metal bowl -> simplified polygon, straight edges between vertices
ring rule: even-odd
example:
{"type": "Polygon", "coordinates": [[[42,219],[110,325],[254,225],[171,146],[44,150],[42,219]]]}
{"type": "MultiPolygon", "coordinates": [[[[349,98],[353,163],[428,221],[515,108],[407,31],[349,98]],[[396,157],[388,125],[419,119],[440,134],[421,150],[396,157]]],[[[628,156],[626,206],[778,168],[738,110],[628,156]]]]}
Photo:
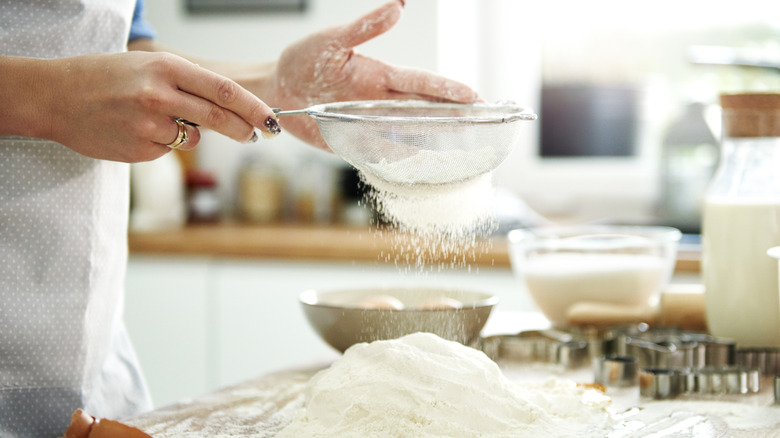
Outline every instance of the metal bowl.
{"type": "Polygon", "coordinates": [[[361,289],[325,291],[307,290],[299,296],[307,319],[323,340],[341,353],[355,343],[394,339],[416,332],[429,332],[446,339],[469,345],[477,339],[498,299],[489,293],[435,288],[404,288],[382,289],[361,289]]]}

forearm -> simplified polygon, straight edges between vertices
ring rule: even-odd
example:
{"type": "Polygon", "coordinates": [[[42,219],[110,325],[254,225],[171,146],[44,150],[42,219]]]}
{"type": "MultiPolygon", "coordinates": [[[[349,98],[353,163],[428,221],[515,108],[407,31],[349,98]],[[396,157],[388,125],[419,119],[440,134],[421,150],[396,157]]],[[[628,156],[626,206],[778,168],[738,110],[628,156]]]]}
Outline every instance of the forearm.
{"type": "Polygon", "coordinates": [[[268,84],[276,66],[276,62],[259,62],[255,63],[245,62],[238,62],[216,61],[195,57],[173,51],[149,39],[138,39],[128,43],[128,50],[133,50],[153,52],[166,52],[173,53],[205,68],[235,81],[270,105],[279,105],[273,102],[275,98],[268,84]]]}
{"type": "Polygon", "coordinates": [[[58,66],[58,61],[52,60],[18,57],[0,56],[0,136],[20,136],[42,138],[50,138],[52,117],[50,112],[52,91],[58,84],[51,79],[53,70],[65,66],[58,66]]]}

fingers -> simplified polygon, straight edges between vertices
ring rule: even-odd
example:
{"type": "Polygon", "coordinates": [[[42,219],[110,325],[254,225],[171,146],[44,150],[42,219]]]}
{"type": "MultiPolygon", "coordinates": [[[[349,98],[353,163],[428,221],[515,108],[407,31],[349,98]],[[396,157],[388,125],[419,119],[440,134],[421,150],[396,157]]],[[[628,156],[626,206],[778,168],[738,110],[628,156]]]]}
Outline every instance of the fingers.
{"type": "MultiPolygon", "coordinates": [[[[186,151],[195,148],[198,144],[201,138],[199,129],[196,124],[185,120],[176,121],[176,119],[171,119],[174,135],[165,137],[174,139],[168,142],[162,141],[158,143],[172,149],[178,149],[186,151]]],[[[166,131],[170,130],[172,128],[168,128],[166,131]]]]}
{"type": "Polygon", "coordinates": [[[392,91],[400,93],[421,96],[435,100],[442,100],[455,102],[468,103],[476,101],[478,97],[477,93],[467,85],[440,75],[422,70],[416,69],[397,67],[390,67],[391,69],[387,76],[387,87],[392,91]]]}
{"type": "Polygon", "coordinates": [[[231,80],[199,67],[192,65],[193,68],[182,69],[178,74],[177,83],[179,90],[177,113],[171,116],[180,117],[221,133],[237,141],[244,142],[256,140],[255,127],[275,136],[280,130],[271,108],[254,95],[231,80]]]}
{"type": "Polygon", "coordinates": [[[342,26],[337,30],[336,40],[342,47],[351,48],[355,47],[391,29],[398,21],[401,17],[403,8],[403,1],[393,0],[351,23],[342,26]]]}

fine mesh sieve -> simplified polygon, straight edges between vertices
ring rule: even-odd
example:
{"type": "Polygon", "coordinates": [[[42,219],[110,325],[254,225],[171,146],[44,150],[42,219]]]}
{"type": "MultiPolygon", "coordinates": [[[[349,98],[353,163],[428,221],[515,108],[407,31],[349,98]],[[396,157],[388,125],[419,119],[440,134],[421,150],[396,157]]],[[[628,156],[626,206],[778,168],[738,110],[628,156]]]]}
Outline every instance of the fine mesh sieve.
{"type": "Polygon", "coordinates": [[[497,103],[454,104],[411,100],[385,100],[344,102],[316,105],[306,109],[290,111],[274,110],[278,116],[307,114],[317,121],[321,136],[334,153],[363,172],[387,182],[398,184],[443,184],[466,180],[493,170],[506,158],[516,144],[522,121],[536,120],[536,114],[515,104],[497,103]]]}

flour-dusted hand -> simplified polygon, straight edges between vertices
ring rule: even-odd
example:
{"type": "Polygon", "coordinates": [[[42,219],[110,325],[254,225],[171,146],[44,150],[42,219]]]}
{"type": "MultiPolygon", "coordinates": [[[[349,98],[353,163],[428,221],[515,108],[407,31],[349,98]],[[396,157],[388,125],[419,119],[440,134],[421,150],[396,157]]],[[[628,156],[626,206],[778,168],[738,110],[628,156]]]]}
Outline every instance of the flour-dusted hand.
{"type": "Polygon", "coordinates": [[[7,88],[7,98],[16,105],[3,105],[3,115],[14,121],[13,125],[0,123],[0,134],[22,135],[54,140],[86,156],[116,161],[133,162],[152,160],[170,151],[169,145],[179,139],[179,125],[174,121],[177,117],[192,122],[185,126],[187,141],[180,149],[191,149],[198,143],[200,136],[196,124],[212,129],[238,141],[244,142],[256,139],[255,127],[265,131],[273,130],[274,124],[269,127],[267,120],[275,121],[268,105],[233,81],[178,56],[168,53],[131,52],[112,54],[97,54],[51,60],[42,60],[5,57],[1,65],[9,69],[4,84],[38,85],[7,88]],[[25,90],[36,90],[33,96],[21,95],[25,90]]]}
{"type": "MultiPolygon", "coordinates": [[[[391,29],[400,18],[403,10],[403,2],[394,0],[351,23],[323,30],[292,44],[282,53],[265,90],[255,90],[267,101],[287,109],[300,109],[318,103],[354,100],[417,99],[459,102],[471,102],[478,98],[476,93],[466,85],[433,73],[417,69],[393,66],[357,53],[355,47],[391,29]]],[[[306,117],[290,117],[283,120],[284,128],[306,141],[327,149],[320,136],[315,121],[306,117]]]]}

